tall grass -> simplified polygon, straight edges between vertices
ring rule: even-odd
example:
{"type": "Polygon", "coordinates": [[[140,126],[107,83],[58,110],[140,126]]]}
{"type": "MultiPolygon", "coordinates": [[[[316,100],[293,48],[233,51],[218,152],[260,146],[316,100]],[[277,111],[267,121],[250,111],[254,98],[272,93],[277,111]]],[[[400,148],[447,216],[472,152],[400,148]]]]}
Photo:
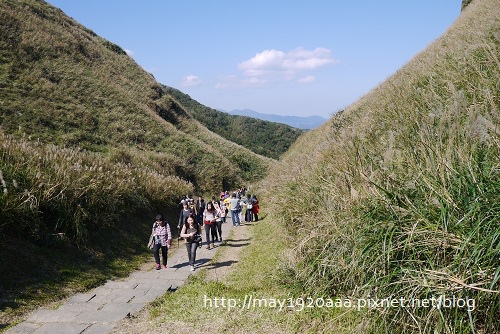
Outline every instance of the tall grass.
{"type": "MultiPolygon", "coordinates": [[[[182,196],[211,193],[242,186],[244,180],[262,177],[271,161],[212,133],[190,116],[160,85],[117,45],[105,40],[67,16],[60,10],[41,0],[0,1],[0,300],[0,327],[2,327],[5,305],[21,313],[37,299],[31,292],[54,289],[62,293],[46,293],[42,300],[57,298],[73,289],[79,277],[91,281],[76,286],[93,286],[116,272],[110,269],[116,264],[118,268],[132,262],[134,256],[143,256],[147,251],[143,239],[147,239],[151,215],[161,212],[169,216],[182,196]]],[[[121,272],[133,270],[131,266],[121,272]]]]}
{"type": "Polygon", "coordinates": [[[135,213],[163,209],[169,206],[175,206],[182,195],[193,191],[192,185],[174,176],[166,176],[147,168],[135,168],[122,163],[113,163],[99,155],[70,148],[62,148],[51,145],[45,145],[27,140],[16,140],[0,133],[0,165],[2,189],[0,196],[0,211],[1,231],[25,235],[29,234],[31,238],[38,239],[52,233],[64,233],[71,239],[78,243],[84,243],[88,241],[90,231],[96,232],[104,230],[135,213]]]}
{"type": "MultiPolygon", "coordinates": [[[[150,229],[149,222],[157,212],[169,213],[170,209],[176,207],[181,196],[193,192],[193,185],[177,177],[159,173],[155,168],[110,160],[103,155],[73,148],[63,148],[27,139],[15,139],[0,132],[0,296],[0,327],[10,324],[34,308],[65,297],[70,293],[91,288],[116,275],[124,276],[135,268],[139,260],[143,262],[147,253],[145,245],[150,229]]],[[[126,159],[126,153],[110,155],[116,159],[126,159]]]]}
{"type": "Polygon", "coordinates": [[[262,185],[269,191],[263,196],[275,211],[274,218],[286,227],[295,241],[288,265],[288,279],[298,281],[306,293],[351,298],[390,298],[421,299],[443,296],[475,300],[475,310],[456,307],[392,307],[375,308],[359,316],[359,323],[368,326],[364,332],[467,333],[492,333],[500,331],[496,315],[500,312],[500,174],[499,86],[500,68],[499,21],[493,10],[499,5],[497,0],[484,0],[471,3],[450,30],[381,85],[334,117],[324,126],[303,136],[281,160],[262,185]]]}

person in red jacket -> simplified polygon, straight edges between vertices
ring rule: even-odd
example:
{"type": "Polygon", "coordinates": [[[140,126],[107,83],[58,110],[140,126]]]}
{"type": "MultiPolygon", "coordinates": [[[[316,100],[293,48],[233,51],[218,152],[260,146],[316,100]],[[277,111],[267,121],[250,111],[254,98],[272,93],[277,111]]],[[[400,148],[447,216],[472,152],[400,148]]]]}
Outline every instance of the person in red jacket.
{"type": "Polygon", "coordinates": [[[252,200],[253,204],[252,203],[252,208],[254,219],[255,223],[256,222],[260,219],[258,218],[259,210],[259,201],[255,194],[254,196],[253,194],[252,200]]]}

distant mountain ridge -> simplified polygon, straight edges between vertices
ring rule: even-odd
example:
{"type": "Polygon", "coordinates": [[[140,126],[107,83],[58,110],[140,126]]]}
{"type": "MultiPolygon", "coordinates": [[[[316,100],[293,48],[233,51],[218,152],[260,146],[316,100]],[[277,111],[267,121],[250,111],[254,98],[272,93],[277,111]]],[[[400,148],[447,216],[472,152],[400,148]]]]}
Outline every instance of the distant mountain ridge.
{"type": "Polygon", "coordinates": [[[323,117],[314,115],[306,117],[296,116],[286,116],[274,114],[270,114],[260,113],[256,111],[249,109],[237,109],[227,112],[232,115],[246,116],[263,120],[268,121],[286,124],[293,127],[306,130],[317,128],[327,121],[327,119],[323,117]]]}
{"type": "Polygon", "coordinates": [[[210,108],[194,100],[188,95],[172,87],[162,86],[165,92],[187,111],[187,113],[204,126],[211,131],[232,142],[247,148],[257,154],[274,159],[279,159],[280,155],[287,151],[289,148],[305,130],[282,123],[268,121],[254,117],[236,115],[232,115],[226,112],[210,108]],[[257,128],[259,131],[252,131],[257,128]]]}

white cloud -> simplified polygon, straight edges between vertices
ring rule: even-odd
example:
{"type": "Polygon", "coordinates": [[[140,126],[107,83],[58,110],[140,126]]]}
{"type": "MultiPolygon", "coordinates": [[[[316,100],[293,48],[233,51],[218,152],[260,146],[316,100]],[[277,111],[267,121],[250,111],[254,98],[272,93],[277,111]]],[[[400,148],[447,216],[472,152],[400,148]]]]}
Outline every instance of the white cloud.
{"type": "Polygon", "coordinates": [[[252,58],[243,62],[238,65],[241,70],[243,70],[245,75],[249,77],[280,76],[286,79],[291,79],[300,72],[314,70],[332,63],[338,62],[331,55],[330,50],[325,48],[317,48],[313,50],[306,50],[303,48],[297,48],[286,53],[282,51],[272,49],[263,51],[257,54],[252,58]]]}
{"type": "Polygon", "coordinates": [[[232,75],[221,78],[220,77],[220,81],[215,84],[215,88],[219,89],[240,88],[250,87],[263,86],[269,81],[266,78],[252,77],[242,79],[236,76],[232,75]]]}
{"type": "Polygon", "coordinates": [[[200,85],[202,82],[197,75],[187,75],[186,77],[182,78],[182,80],[181,85],[184,87],[191,87],[200,85]]]}
{"type": "Polygon", "coordinates": [[[310,83],[316,81],[316,78],[313,76],[308,76],[301,78],[297,81],[300,83],[310,83]]]}
{"type": "Polygon", "coordinates": [[[281,81],[293,81],[304,84],[311,83],[316,81],[316,77],[308,73],[331,64],[340,62],[331,56],[331,50],[324,48],[318,48],[311,50],[307,50],[303,48],[297,48],[288,52],[272,49],[262,51],[251,58],[238,64],[238,68],[243,71],[243,78],[234,75],[221,78],[215,87],[219,89],[223,89],[253,87],[263,87],[281,81]]]}

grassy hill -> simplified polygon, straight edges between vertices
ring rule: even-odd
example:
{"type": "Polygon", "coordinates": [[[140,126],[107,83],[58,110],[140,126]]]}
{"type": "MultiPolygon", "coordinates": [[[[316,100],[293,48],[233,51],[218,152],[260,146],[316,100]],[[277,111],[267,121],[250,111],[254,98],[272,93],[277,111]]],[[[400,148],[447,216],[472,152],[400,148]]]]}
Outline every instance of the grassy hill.
{"type": "Polygon", "coordinates": [[[250,243],[242,252],[232,273],[221,280],[206,280],[211,273],[202,272],[175,293],[162,296],[148,310],[147,317],[139,317],[119,328],[125,332],[152,331],[166,324],[195,333],[212,327],[221,332],[311,333],[499,333],[500,293],[500,120],[499,108],[500,48],[499,0],[473,0],[444,34],[393,75],[362,98],[334,116],[324,125],[301,136],[258,186],[262,220],[246,228],[251,232],[250,243]],[[205,297],[236,300],[236,309],[200,307],[205,297]],[[285,302],[281,310],[278,302],[285,302]]]}
{"type": "Polygon", "coordinates": [[[287,230],[293,248],[286,258],[287,264],[282,282],[295,282],[304,295],[355,299],[359,298],[420,300],[440,297],[474,303],[474,307],[426,307],[415,304],[404,307],[384,307],[351,311],[344,309],[335,321],[313,321],[322,317],[319,310],[302,322],[311,332],[472,333],[498,333],[500,308],[500,124],[499,108],[500,46],[499,0],[476,0],[469,5],[449,30],[383,83],[331,119],[325,125],[302,136],[271,171],[261,189],[267,189],[265,204],[272,213],[272,220],[287,230]]]}
{"type": "Polygon", "coordinates": [[[102,38],[45,2],[33,0],[12,1],[0,1],[0,311],[15,312],[24,306],[35,307],[34,294],[42,300],[59,297],[72,291],[59,288],[68,285],[79,288],[95,285],[107,277],[132,270],[119,264],[129,262],[145,253],[144,241],[148,236],[150,221],[157,211],[174,220],[179,199],[185,194],[209,196],[262,178],[273,161],[214,133],[201,124],[160,85],[118,46],[102,38]]]}
{"type": "MultiPolygon", "coordinates": [[[[194,138],[175,128],[180,117],[185,121],[194,121],[184,109],[176,103],[150,75],[142,70],[121,48],[101,38],[64,15],[60,10],[39,2],[18,2],[8,1],[2,3],[2,72],[0,84],[2,88],[0,125],[5,133],[14,135],[18,138],[23,135],[48,143],[82,148],[114,157],[128,156],[127,162],[150,165],[153,160],[164,160],[166,165],[180,166],[179,170],[186,170],[186,178],[202,191],[213,191],[230,183],[241,184],[239,168],[249,165],[259,166],[254,171],[246,170],[248,178],[259,177],[269,161],[248,151],[238,150],[246,153],[240,165],[234,165],[216,148],[208,147],[215,135],[208,133],[202,138],[194,138]],[[213,164],[210,184],[206,184],[206,168],[213,164]],[[141,155],[144,161],[133,161],[141,155]],[[222,180],[222,173],[228,180],[222,180]]],[[[227,140],[224,146],[238,147],[227,140]]]]}
{"type": "MultiPolygon", "coordinates": [[[[62,202],[74,197],[64,193],[75,193],[76,207],[69,201],[64,205],[69,217],[75,215],[96,222],[97,218],[85,213],[74,212],[79,206],[86,212],[100,212],[89,199],[89,187],[80,188],[79,182],[90,182],[102,176],[101,170],[119,169],[116,178],[104,180],[100,186],[104,189],[112,189],[115,184],[130,186],[126,189],[139,197],[132,206],[123,201],[124,206],[143,210],[162,209],[178,200],[183,193],[196,191],[201,194],[209,194],[240,186],[245,182],[261,178],[272,161],[215,134],[199,123],[158,84],[151,75],[142,70],[120,47],[103,39],[68,17],[61,11],[41,1],[5,1],[0,4],[0,112],[0,128],[3,145],[1,166],[4,192],[2,203],[15,203],[9,216],[4,209],[1,215],[9,226],[18,212],[24,212],[26,190],[34,189],[35,205],[27,211],[42,218],[49,211],[59,212],[60,208],[39,209],[53,200],[43,191],[56,191],[62,202]],[[156,190],[149,189],[137,179],[145,179],[144,183],[151,183],[158,178],[156,190]],[[82,180],[81,168],[90,171],[90,180],[82,180]],[[57,170],[74,159],[65,171],[67,177],[57,170]],[[33,162],[35,156],[43,157],[33,162]],[[46,151],[55,153],[47,156],[46,151]]],[[[102,199],[102,204],[105,208],[107,199],[102,199]]]]}
{"type": "Polygon", "coordinates": [[[151,211],[173,205],[180,195],[198,189],[213,189],[269,173],[259,186],[264,221],[257,224],[249,251],[238,266],[232,285],[195,279],[195,286],[167,296],[160,306],[172,310],[170,299],[182,306],[199,293],[265,297],[300,296],[379,301],[383,299],[415,301],[402,307],[307,309],[302,312],[278,312],[265,307],[237,314],[197,308],[193,320],[223,323],[227,332],[241,331],[246,324],[268,332],[401,333],[497,333],[500,308],[500,202],[499,31],[498,0],[474,0],[449,30],[391,77],[322,126],[301,136],[277,163],[217,136],[194,118],[188,108],[140,69],[119,47],[99,37],[51,7],[35,0],[0,2],[0,183],[3,187],[0,196],[0,327],[31,307],[95,285],[112,275],[123,275],[133,258],[141,255],[151,211]],[[417,301],[442,298],[462,301],[468,307],[423,307],[417,301]]]}
{"type": "Polygon", "coordinates": [[[297,139],[304,131],[284,124],[266,121],[251,117],[231,115],[205,106],[194,100],[188,95],[183,93],[175,88],[164,86],[165,91],[176,99],[179,103],[187,109],[193,117],[213,132],[218,134],[222,137],[241,145],[258,154],[271,158],[278,159],[297,139]]]}

